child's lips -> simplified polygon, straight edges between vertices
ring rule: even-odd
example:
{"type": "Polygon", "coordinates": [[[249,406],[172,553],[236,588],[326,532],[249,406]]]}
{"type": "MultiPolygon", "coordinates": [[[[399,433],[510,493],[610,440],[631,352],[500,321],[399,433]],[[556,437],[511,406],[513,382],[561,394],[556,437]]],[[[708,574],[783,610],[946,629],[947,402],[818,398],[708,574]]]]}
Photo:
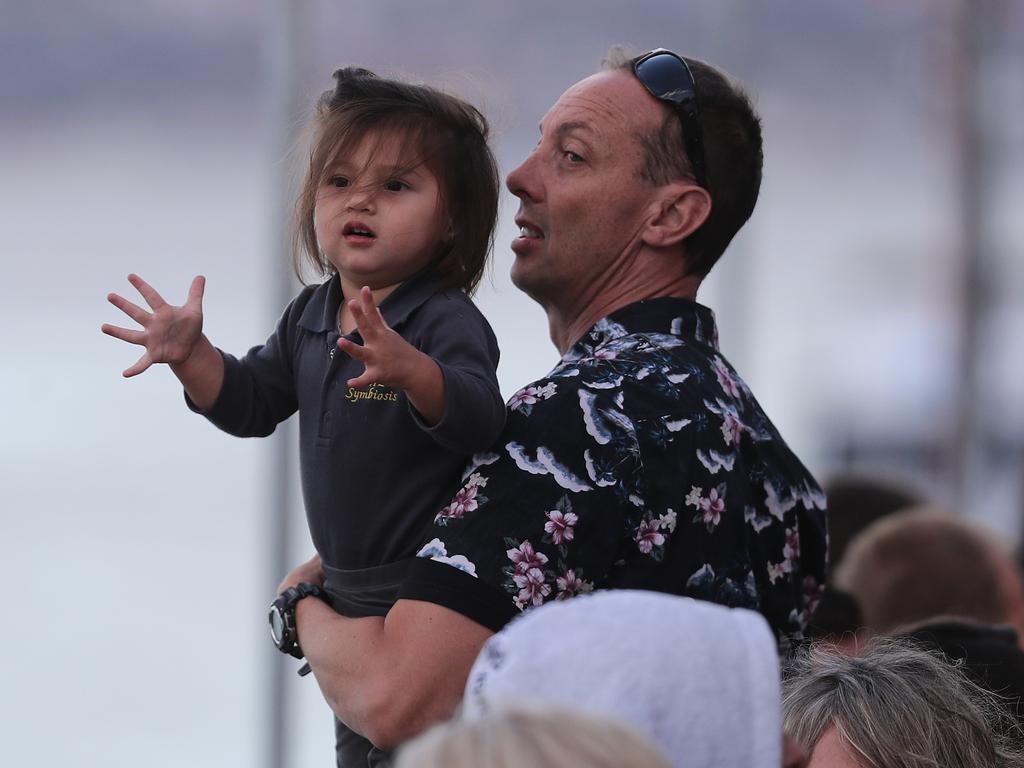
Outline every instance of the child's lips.
{"type": "Polygon", "coordinates": [[[342,232],[343,238],[347,243],[354,245],[367,245],[373,243],[376,238],[376,233],[369,227],[363,223],[358,221],[351,221],[345,225],[342,232]]]}

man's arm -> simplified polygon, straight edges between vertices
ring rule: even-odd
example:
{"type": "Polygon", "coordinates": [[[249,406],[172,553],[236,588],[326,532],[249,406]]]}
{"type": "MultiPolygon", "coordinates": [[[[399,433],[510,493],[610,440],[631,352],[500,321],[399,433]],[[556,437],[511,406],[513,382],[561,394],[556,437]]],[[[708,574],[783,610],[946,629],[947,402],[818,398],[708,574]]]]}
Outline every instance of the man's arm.
{"type": "Polygon", "coordinates": [[[308,599],[298,602],[296,613],[299,641],[324,696],[338,718],[382,749],[391,749],[435,723],[449,718],[459,704],[470,668],[492,631],[448,608],[416,600],[399,600],[385,618],[375,617],[352,619],[340,615],[320,600],[308,599]]]}

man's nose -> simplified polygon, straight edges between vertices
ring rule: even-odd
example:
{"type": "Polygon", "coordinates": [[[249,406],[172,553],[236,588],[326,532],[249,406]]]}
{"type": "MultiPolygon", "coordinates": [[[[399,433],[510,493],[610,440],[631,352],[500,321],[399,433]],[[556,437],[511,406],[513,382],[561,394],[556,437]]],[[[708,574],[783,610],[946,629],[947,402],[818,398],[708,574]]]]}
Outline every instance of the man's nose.
{"type": "Polygon", "coordinates": [[[535,201],[540,198],[540,186],[535,163],[536,149],[516,168],[509,173],[506,179],[506,185],[510,192],[521,199],[529,199],[535,201]]]}

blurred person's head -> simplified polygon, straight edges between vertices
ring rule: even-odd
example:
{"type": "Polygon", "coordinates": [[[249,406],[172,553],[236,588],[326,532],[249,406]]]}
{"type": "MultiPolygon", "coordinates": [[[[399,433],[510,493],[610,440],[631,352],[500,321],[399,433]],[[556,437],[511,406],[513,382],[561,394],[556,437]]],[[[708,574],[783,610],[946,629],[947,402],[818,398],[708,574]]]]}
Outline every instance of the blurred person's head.
{"type": "Polygon", "coordinates": [[[669,768],[669,764],[657,749],[634,729],[612,719],[590,715],[563,708],[509,709],[472,720],[456,719],[436,726],[401,748],[395,768],[518,768],[525,765],[534,768],[622,768],[669,768]]]}
{"type": "Polygon", "coordinates": [[[834,648],[848,654],[855,654],[870,635],[864,628],[864,624],[859,606],[853,596],[828,584],[811,618],[809,629],[810,636],[814,641],[827,643],[834,648]]]}
{"type": "Polygon", "coordinates": [[[702,62],[665,52],[658,60],[636,64],[650,81],[664,75],[668,83],[693,81],[688,109],[697,116],[681,119],[682,110],[652,94],[634,71],[634,61],[619,57],[605,69],[571,86],[541,120],[541,140],[527,159],[507,176],[507,188],[522,201],[517,220],[523,234],[512,243],[516,256],[512,271],[513,282],[548,310],[583,305],[618,282],[616,275],[649,276],[647,283],[687,280],[693,292],[754,209],[761,180],[762,150],[760,122],[743,92],[721,72],[702,62]]]}
{"type": "Polygon", "coordinates": [[[907,643],[887,639],[874,642],[859,656],[851,657],[823,647],[812,646],[796,655],[788,666],[784,683],[783,705],[785,730],[809,755],[808,768],[1008,768],[1024,766],[1024,756],[1018,744],[996,732],[996,724],[1006,718],[990,694],[969,681],[961,671],[942,658],[907,643]]]}
{"type": "Polygon", "coordinates": [[[842,561],[851,540],[864,529],[877,520],[889,514],[921,504],[923,500],[911,490],[893,481],[853,474],[840,474],[832,477],[822,485],[828,501],[829,519],[829,562],[833,571],[842,561]]]}
{"type": "MultiPolygon", "coordinates": [[[[413,196],[399,193],[430,187],[436,189],[437,209],[429,212],[426,222],[416,215],[412,223],[433,228],[422,236],[430,245],[419,255],[443,286],[472,293],[481,278],[492,241],[500,184],[497,166],[487,142],[489,124],[480,112],[467,102],[432,87],[379,77],[364,69],[348,68],[335,71],[336,88],[323,93],[316,106],[308,166],[296,206],[294,253],[296,273],[300,274],[303,261],[321,277],[345,268],[323,233],[325,215],[334,215],[332,207],[352,207],[351,196],[388,202],[413,196]]],[[[385,277],[399,281],[411,275],[399,274],[385,277]]],[[[372,277],[355,283],[372,285],[372,277]]]]}
{"type": "Polygon", "coordinates": [[[909,625],[941,617],[960,617],[988,624],[1009,624],[1024,633],[1024,597],[1016,567],[1011,558],[985,530],[975,525],[929,508],[918,508],[890,515],[872,524],[851,543],[845,558],[833,575],[837,586],[853,595],[860,607],[865,625],[873,632],[887,633],[909,625]]]}
{"type": "MultiPolygon", "coordinates": [[[[653,740],[673,765],[741,765],[747,768],[776,768],[783,764],[779,668],[777,644],[763,616],[751,611],[647,591],[611,590],[546,604],[520,616],[487,642],[468,676],[463,710],[466,718],[484,717],[512,706],[529,706],[533,701],[619,719],[653,740]]],[[[799,765],[799,754],[786,752],[787,765],[799,765]]]]}

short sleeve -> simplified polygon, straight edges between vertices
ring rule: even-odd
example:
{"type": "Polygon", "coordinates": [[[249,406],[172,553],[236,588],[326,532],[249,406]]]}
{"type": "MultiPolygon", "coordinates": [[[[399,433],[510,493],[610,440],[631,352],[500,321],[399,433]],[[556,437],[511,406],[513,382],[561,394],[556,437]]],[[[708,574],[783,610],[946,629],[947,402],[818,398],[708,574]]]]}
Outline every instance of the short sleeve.
{"type": "Polygon", "coordinates": [[[621,549],[629,503],[628,496],[638,473],[636,444],[629,420],[617,407],[611,393],[589,389],[572,378],[539,381],[517,392],[509,401],[508,422],[500,440],[490,451],[475,455],[458,494],[437,516],[410,574],[400,592],[400,598],[423,600],[447,606],[496,631],[518,612],[554,599],[562,599],[590,591],[607,576],[621,549]]]}

